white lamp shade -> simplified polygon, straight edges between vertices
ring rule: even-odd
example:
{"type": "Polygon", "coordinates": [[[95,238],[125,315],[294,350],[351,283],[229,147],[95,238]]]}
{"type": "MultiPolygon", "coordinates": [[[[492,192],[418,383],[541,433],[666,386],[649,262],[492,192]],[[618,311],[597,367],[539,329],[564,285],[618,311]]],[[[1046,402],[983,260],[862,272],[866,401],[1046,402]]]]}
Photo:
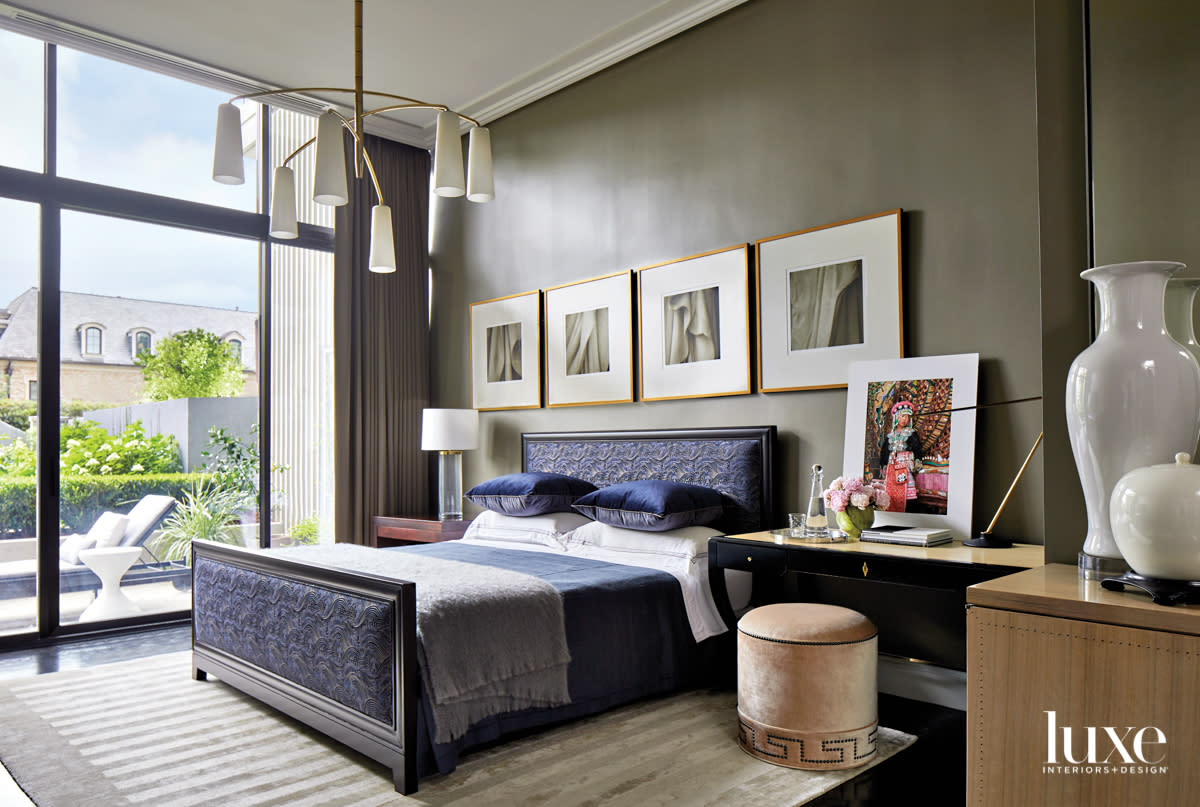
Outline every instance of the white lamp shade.
{"type": "Polygon", "coordinates": [[[440,196],[451,197],[462,196],[465,192],[461,142],[458,126],[458,116],[447,110],[442,110],[437,115],[433,178],[434,192],[440,196]]]}
{"type": "Polygon", "coordinates": [[[494,200],[494,188],[492,166],[492,154],[490,136],[490,131],[486,128],[475,126],[469,130],[468,151],[467,199],[472,202],[482,203],[494,200]]]}
{"type": "Polygon", "coordinates": [[[368,268],[371,272],[386,273],[396,271],[391,212],[390,207],[383,205],[377,205],[372,208],[372,221],[368,268]]]}
{"type": "Polygon", "coordinates": [[[348,194],[345,151],[343,136],[343,125],[339,117],[330,110],[320,116],[318,126],[313,201],[324,205],[337,206],[347,204],[348,194]]]}
{"type": "Polygon", "coordinates": [[[231,103],[219,104],[214,146],[213,179],[224,184],[239,185],[244,183],[242,134],[241,127],[241,114],[239,108],[231,103]]]}
{"type": "Polygon", "coordinates": [[[294,172],[286,166],[278,166],[274,173],[270,214],[269,232],[272,237],[284,239],[294,239],[298,237],[297,213],[294,172]]]}
{"type": "Polygon", "coordinates": [[[472,450],[478,447],[478,411],[471,409],[424,409],[422,420],[422,450],[431,451],[472,450]]]}

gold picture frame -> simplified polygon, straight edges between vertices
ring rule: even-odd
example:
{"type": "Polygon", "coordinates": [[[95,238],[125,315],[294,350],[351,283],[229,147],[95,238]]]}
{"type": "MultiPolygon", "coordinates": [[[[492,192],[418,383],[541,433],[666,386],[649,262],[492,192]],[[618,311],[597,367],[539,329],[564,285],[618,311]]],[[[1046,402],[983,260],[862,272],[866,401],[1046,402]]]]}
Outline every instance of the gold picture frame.
{"type": "Polygon", "coordinates": [[[633,272],[626,270],[544,289],[546,403],[549,408],[557,407],[626,403],[634,400],[633,303],[633,272]]]}
{"type": "Polygon", "coordinates": [[[753,388],[750,369],[749,272],[749,244],[739,244],[637,269],[639,312],[639,395],[643,401],[651,401],[749,394],[753,388]]]}
{"type": "Polygon", "coordinates": [[[470,358],[472,408],[482,411],[541,408],[541,291],[527,292],[471,303],[469,308],[470,358]]]}
{"type": "Polygon", "coordinates": [[[903,358],[902,266],[900,232],[901,210],[898,209],[756,240],[756,310],[758,325],[758,382],[761,393],[847,387],[850,362],[903,358]]]}

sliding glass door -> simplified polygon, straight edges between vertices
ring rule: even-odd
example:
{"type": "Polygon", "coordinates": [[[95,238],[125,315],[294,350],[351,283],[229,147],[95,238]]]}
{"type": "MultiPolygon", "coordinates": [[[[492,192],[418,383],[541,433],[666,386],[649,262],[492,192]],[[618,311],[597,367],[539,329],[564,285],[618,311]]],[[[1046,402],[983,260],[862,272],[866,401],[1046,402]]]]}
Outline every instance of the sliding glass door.
{"type": "MultiPolygon", "coordinates": [[[[302,208],[299,243],[273,243],[267,234],[265,171],[309,136],[311,116],[249,104],[242,109],[246,185],[231,187],[211,182],[211,138],[215,109],[229,94],[0,30],[0,86],[15,113],[0,119],[0,340],[0,559],[0,646],[64,634],[186,616],[190,607],[190,541],[199,538],[252,547],[312,541],[328,535],[332,484],[332,211],[302,208]]],[[[311,149],[294,164],[300,177],[311,170],[311,149]]]]}
{"type": "Polygon", "coordinates": [[[0,496],[0,571],[0,635],[30,631],[37,626],[37,611],[35,595],[37,547],[37,476],[38,466],[36,405],[39,394],[37,375],[38,250],[39,205],[0,198],[0,236],[6,245],[0,273],[0,366],[5,374],[0,379],[0,496]]]}

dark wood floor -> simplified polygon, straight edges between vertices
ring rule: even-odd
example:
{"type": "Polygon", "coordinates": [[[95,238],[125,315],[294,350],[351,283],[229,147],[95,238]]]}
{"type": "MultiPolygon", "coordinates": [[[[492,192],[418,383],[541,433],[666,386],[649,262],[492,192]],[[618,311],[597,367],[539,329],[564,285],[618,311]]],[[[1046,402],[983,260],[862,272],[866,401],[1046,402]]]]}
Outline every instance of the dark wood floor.
{"type": "MultiPolygon", "coordinates": [[[[898,803],[918,802],[932,807],[962,805],[965,801],[966,716],[964,712],[881,693],[879,700],[879,718],[882,725],[917,735],[919,739],[914,745],[812,802],[813,807],[893,807],[898,803]]],[[[85,667],[190,649],[190,625],[179,625],[118,635],[66,641],[51,646],[0,653],[0,680],[85,667]]]]}
{"type": "Polygon", "coordinates": [[[190,649],[191,643],[191,625],[184,624],[166,627],[145,629],[118,634],[64,639],[54,644],[33,648],[0,652],[0,680],[81,668],[190,649]]]}
{"type": "Polygon", "coordinates": [[[879,694],[879,723],[884,726],[917,735],[918,741],[908,748],[810,803],[814,807],[877,807],[901,804],[920,804],[924,807],[954,807],[965,804],[966,784],[966,713],[961,711],[885,694],[879,694]]]}

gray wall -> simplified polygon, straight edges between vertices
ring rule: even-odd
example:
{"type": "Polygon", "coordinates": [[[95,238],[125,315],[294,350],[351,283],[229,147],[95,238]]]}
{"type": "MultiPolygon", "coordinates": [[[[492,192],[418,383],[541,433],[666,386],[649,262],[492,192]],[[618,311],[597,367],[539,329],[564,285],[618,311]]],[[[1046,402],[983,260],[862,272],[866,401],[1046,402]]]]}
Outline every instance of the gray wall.
{"type": "MultiPolygon", "coordinates": [[[[1038,157],[1045,131],[1081,127],[1080,109],[1038,110],[1038,50],[1048,46],[1072,55],[1063,42],[1041,43],[1035,19],[1051,6],[1069,40],[1066,19],[1078,3],[957,3],[952,0],[819,2],[753,1],[492,124],[497,200],[485,206],[440,199],[434,228],[434,397],[436,406],[469,406],[467,311],[470,302],[632,268],[754,239],[902,207],[906,356],[977,352],[981,355],[979,399],[984,402],[1039,395],[1045,371],[1058,380],[1058,421],[1066,367],[1042,367],[1041,274],[1046,226],[1074,226],[1082,195],[1049,210],[1038,157]]],[[[482,449],[465,455],[464,486],[519,467],[519,434],[524,431],[758,424],[777,424],[781,432],[784,508],[797,509],[808,485],[800,470],[815,462],[841,467],[846,393],[828,390],[683,401],[482,413],[482,449]]],[[[976,529],[985,527],[1042,425],[1042,407],[1035,402],[979,412],[974,509],[976,529]]],[[[1038,456],[996,530],[1040,543],[1048,532],[1042,516],[1047,485],[1038,456]]],[[[1082,530],[1062,540],[1071,561],[1082,542],[1082,530]]],[[[1047,455],[1061,459],[1064,444],[1056,438],[1047,455]]],[[[1069,262],[1060,277],[1084,268],[1069,262]]]]}
{"type": "Polygon", "coordinates": [[[1097,264],[1142,260],[1177,260],[1189,264],[1188,276],[1200,276],[1200,142],[1197,136],[1200,120],[1200,54],[1195,45],[1200,26],[1200,5],[1192,0],[1140,0],[1137,4],[1119,0],[1091,0],[1094,195],[1096,224],[1095,251],[1097,264]]]}

